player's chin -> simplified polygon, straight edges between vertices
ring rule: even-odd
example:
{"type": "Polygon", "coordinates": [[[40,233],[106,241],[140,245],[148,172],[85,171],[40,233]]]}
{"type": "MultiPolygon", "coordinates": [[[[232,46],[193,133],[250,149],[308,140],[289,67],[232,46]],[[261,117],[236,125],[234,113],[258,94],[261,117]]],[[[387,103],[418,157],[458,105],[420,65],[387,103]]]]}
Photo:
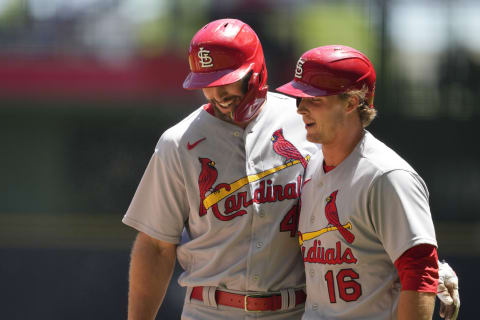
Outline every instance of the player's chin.
{"type": "Polygon", "coordinates": [[[306,138],[309,142],[318,143],[322,143],[323,139],[322,139],[321,135],[320,135],[312,130],[307,130],[306,138]]]}
{"type": "Polygon", "coordinates": [[[307,123],[305,124],[305,128],[307,135],[307,139],[312,142],[319,143],[321,143],[318,141],[322,139],[321,138],[322,134],[319,131],[318,125],[315,123],[307,123]]]}
{"type": "Polygon", "coordinates": [[[312,135],[307,133],[306,137],[307,141],[315,143],[317,143],[316,140],[316,138],[312,135]]]}

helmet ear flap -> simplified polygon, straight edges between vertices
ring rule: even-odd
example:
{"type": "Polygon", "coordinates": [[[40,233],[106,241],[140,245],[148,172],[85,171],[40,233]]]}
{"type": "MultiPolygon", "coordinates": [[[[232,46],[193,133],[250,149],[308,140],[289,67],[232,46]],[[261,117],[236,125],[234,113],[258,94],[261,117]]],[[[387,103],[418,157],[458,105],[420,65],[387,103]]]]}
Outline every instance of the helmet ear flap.
{"type": "Polygon", "coordinates": [[[263,64],[261,69],[259,72],[255,72],[251,71],[250,75],[250,78],[248,82],[247,91],[249,91],[252,89],[256,88],[260,89],[264,85],[266,84],[266,79],[263,79],[264,77],[266,78],[267,72],[265,64],[263,64]]]}
{"type": "Polygon", "coordinates": [[[259,86],[260,78],[260,74],[258,73],[252,72],[252,73],[248,82],[248,91],[249,91],[254,88],[259,86]]]}
{"type": "Polygon", "coordinates": [[[261,105],[265,102],[268,86],[265,85],[266,79],[267,78],[262,76],[265,75],[266,77],[266,72],[255,72],[252,70],[247,76],[249,80],[245,79],[244,86],[245,96],[243,100],[236,108],[233,115],[233,119],[239,122],[243,122],[247,121],[257,114],[261,105]]]}

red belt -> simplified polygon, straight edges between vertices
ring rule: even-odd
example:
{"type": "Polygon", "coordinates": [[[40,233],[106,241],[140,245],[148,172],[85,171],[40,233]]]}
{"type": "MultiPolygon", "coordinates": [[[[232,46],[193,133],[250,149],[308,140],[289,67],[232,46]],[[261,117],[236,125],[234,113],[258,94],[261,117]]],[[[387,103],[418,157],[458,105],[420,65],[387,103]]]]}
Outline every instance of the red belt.
{"type": "MultiPolygon", "coordinates": [[[[281,295],[261,295],[259,294],[245,295],[216,290],[215,297],[217,304],[243,309],[246,311],[274,311],[282,308],[282,299],[281,295]]],[[[306,301],[306,293],[302,290],[295,291],[295,306],[302,304],[306,301]]],[[[191,298],[198,300],[203,301],[203,287],[199,286],[200,287],[194,287],[191,294],[191,298]]]]}

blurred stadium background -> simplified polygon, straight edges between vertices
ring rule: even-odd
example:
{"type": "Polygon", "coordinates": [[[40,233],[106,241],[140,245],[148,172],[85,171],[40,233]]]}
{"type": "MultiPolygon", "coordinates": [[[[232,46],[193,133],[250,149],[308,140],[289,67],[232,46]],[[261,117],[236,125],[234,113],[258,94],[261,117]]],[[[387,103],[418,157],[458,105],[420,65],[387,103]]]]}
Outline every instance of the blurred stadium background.
{"type": "MultiPolygon", "coordinates": [[[[313,47],[329,44],[346,44],[364,51],[373,60],[378,75],[376,103],[380,115],[369,130],[395,149],[417,169],[430,187],[432,212],[440,245],[439,254],[449,262],[459,274],[462,302],[461,319],[477,319],[473,300],[479,282],[475,272],[480,264],[480,152],[478,146],[480,110],[480,2],[476,0],[360,0],[345,1],[276,0],[0,0],[0,280],[3,290],[0,294],[1,319],[126,319],[129,251],[135,232],[120,223],[157,141],[162,132],[196,108],[204,100],[199,92],[188,92],[182,89],[182,81],[189,71],[186,56],[189,42],[196,30],[210,20],[226,17],[241,18],[258,32],[264,47],[272,89],[290,79],[299,54],[313,47]]],[[[158,318],[178,319],[184,294],[175,281],[181,271],[178,266],[158,318]]]]}

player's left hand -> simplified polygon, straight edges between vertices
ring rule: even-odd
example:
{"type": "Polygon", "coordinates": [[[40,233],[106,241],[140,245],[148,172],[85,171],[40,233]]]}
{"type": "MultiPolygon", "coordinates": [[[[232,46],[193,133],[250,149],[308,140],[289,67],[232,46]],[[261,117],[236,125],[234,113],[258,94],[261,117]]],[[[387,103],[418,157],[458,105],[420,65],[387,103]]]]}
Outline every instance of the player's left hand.
{"type": "Polygon", "coordinates": [[[460,306],[460,301],[458,287],[458,277],[450,266],[445,262],[439,262],[439,283],[437,293],[437,295],[441,302],[440,309],[440,316],[448,320],[453,320],[457,319],[458,313],[460,306]]]}

